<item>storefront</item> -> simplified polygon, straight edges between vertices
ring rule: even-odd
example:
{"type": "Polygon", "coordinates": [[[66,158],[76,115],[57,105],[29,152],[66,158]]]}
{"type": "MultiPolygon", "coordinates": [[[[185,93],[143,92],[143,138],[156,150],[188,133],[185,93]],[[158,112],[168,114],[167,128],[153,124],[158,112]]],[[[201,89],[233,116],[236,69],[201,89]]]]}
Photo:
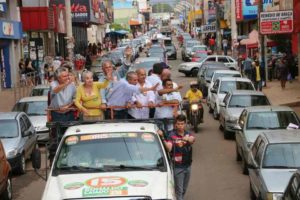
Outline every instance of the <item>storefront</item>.
{"type": "Polygon", "coordinates": [[[0,20],[0,27],[2,27],[0,30],[0,72],[1,78],[0,82],[1,84],[1,88],[11,88],[13,85],[12,76],[16,70],[14,65],[17,63],[16,58],[17,53],[14,51],[18,50],[15,48],[15,44],[19,42],[23,35],[21,22],[6,20],[0,20]]]}

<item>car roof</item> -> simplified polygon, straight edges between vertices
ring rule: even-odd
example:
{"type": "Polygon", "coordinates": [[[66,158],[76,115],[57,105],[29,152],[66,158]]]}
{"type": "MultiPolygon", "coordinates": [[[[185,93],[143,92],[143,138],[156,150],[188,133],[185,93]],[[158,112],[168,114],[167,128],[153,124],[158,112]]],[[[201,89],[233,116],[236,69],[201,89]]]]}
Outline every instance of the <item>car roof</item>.
{"type": "Polygon", "coordinates": [[[48,97],[46,96],[32,96],[30,97],[25,97],[19,100],[18,102],[26,102],[41,101],[48,101],[48,97]]]}
{"type": "Polygon", "coordinates": [[[192,66],[198,66],[196,65],[200,66],[200,63],[198,62],[186,62],[179,65],[192,66]]]}
{"type": "Polygon", "coordinates": [[[233,90],[229,92],[233,95],[258,95],[265,96],[265,95],[264,93],[260,91],[248,90],[233,90]]]}
{"type": "Polygon", "coordinates": [[[231,70],[228,68],[229,69],[221,70],[217,70],[213,73],[227,74],[240,74],[240,72],[235,70],[231,70]]]}
{"type": "Polygon", "coordinates": [[[220,79],[220,81],[235,81],[246,82],[250,82],[252,81],[247,78],[237,77],[220,77],[217,79],[220,79]]]}
{"type": "Polygon", "coordinates": [[[0,120],[11,119],[15,119],[17,116],[18,115],[21,113],[24,113],[22,112],[0,112],[0,120]]]}
{"type": "Polygon", "coordinates": [[[151,132],[156,133],[157,131],[156,125],[152,123],[135,123],[125,122],[122,122],[118,123],[100,123],[94,124],[82,125],[72,126],[68,128],[64,136],[75,135],[91,134],[96,133],[106,133],[125,132],[140,132],[144,133],[147,132],[151,132]]]}
{"type": "Polygon", "coordinates": [[[226,67],[226,65],[224,63],[220,62],[211,61],[208,61],[204,62],[202,66],[206,66],[209,65],[211,67],[216,66],[214,67],[218,66],[217,67],[223,66],[226,67]]]}
{"type": "Polygon", "coordinates": [[[50,88],[50,85],[42,84],[41,85],[37,85],[32,89],[42,89],[46,88],[46,89],[50,88]]]}
{"type": "Polygon", "coordinates": [[[197,45],[193,46],[193,48],[200,47],[208,47],[206,45],[200,44],[202,45],[197,45]]]}
{"type": "Polygon", "coordinates": [[[246,107],[245,109],[249,112],[261,112],[276,111],[274,112],[279,111],[294,111],[293,109],[287,106],[282,106],[268,105],[270,106],[267,105],[263,106],[258,106],[246,107]]]}
{"type": "Polygon", "coordinates": [[[299,129],[297,130],[274,130],[260,133],[262,134],[267,140],[269,144],[282,143],[300,143],[300,131],[299,129]]]}

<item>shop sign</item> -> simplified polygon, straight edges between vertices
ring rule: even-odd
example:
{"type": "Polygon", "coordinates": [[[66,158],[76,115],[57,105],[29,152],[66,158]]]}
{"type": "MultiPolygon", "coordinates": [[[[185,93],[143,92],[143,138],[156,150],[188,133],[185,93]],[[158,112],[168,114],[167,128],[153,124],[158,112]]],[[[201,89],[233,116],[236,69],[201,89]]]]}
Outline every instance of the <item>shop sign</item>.
{"type": "Polygon", "coordinates": [[[6,0],[0,0],[0,12],[5,13],[7,10],[7,5],[6,0]]]}
{"type": "Polygon", "coordinates": [[[268,6],[272,5],[273,1],[274,0],[241,0],[243,1],[242,10],[243,15],[243,19],[257,19],[258,15],[258,5],[261,1],[263,4],[263,9],[265,10],[268,6]]]}
{"type": "Polygon", "coordinates": [[[1,21],[0,19],[0,38],[9,39],[21,39],[23,35],[21,22],[13,21],[1,21]]]}
{"type": "Polygon", "coordinates": [[[260,33],[263,34],[272,34],[289,33],[293,32],[293,11],[291,10],[287,11],[283,11],[267,12],[261,12],[260,15],[260,33]]]}
{"type": "Polygon", "coordinates": [[[201,27],[201,33],[205,33],[216,32],[216,26],[214,25],[204,25],[202,26],[201,27]]]}
{"type": "Polygon", "coordinates": [[[241,21],[243,20],[243,16],[242,5],[243,7],[242,3],[242,0],[235,0],[236,15],[236,21],[241,21]]]}

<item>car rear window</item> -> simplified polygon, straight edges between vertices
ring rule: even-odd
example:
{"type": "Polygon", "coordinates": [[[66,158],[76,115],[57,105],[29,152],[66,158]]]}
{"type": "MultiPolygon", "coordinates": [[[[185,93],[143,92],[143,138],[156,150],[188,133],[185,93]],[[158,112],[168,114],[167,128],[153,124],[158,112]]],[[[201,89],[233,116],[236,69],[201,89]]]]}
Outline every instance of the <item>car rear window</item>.
{"type": "Polygon", "coordinates": [[[220,93],[226,93],[233,90],[254,90],[253,85],[252,86],[251,82],[235,81],[222,81],[220,89],[220,93]]]}
{"type": "Polygon", "coordinates": [[[257,106],[270,105],[270,104],[266,96],[256,95],[233,95],[230,100],[228,108],[229,107],[240,107],[257,106]]]}

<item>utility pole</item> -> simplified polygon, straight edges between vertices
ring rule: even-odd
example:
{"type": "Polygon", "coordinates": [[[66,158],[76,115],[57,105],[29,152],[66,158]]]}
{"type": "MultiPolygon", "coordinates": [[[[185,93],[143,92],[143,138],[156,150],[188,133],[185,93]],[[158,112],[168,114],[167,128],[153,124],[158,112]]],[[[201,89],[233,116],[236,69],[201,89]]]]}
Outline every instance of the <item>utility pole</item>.
{"type": "Polygon", "coordinates": [[[259,41],[259,58],[260,66],[264,68],[265,70],[265,83],[268,79],[268,68],[266,67],[265,58],[265,36],[260,33],[260,13],[263,12],[263,0],[259,0],[258,9],[258,25],[259,41]]]}
{"type": "Polygon", "coordinates": [[[220,16],[219,11],[220,13],[220,6],[218,1],[217,3],[217,0],[215,2],[216,18],[216,36],[217,50],[217,54],[221,54],[221,33],[220,20],[220,16]]]}
{"type": "Polygon", "coordinates": [[[230,22],[231,26],[231,34],[232,46],[231,44],[232,50],[232,54],[233,58],[237,59],[238,55],[237,54],[237,50],[235,44],[236,46],[237,40],[237,31],[236,16],[236,12],[235,1],[231,0],[231,24],[230,22]]]}
{"type": "Polygon", "coordinates": [[[298,38],[298,79],[300,82],[300,66],[299,68],[300,64],[300,33],[297,34],[298,38]]]}
{"type": "Polygon", "coordinates": [[[74,40],[72,30],[72,23],[71,6],[71,0],[65,0],[66,14],[66,21],[67,31],[67,35],[66,40],[67,38],[67,43],[68,55],[70,62],[73,62],[74,54],[74,40]]]}

